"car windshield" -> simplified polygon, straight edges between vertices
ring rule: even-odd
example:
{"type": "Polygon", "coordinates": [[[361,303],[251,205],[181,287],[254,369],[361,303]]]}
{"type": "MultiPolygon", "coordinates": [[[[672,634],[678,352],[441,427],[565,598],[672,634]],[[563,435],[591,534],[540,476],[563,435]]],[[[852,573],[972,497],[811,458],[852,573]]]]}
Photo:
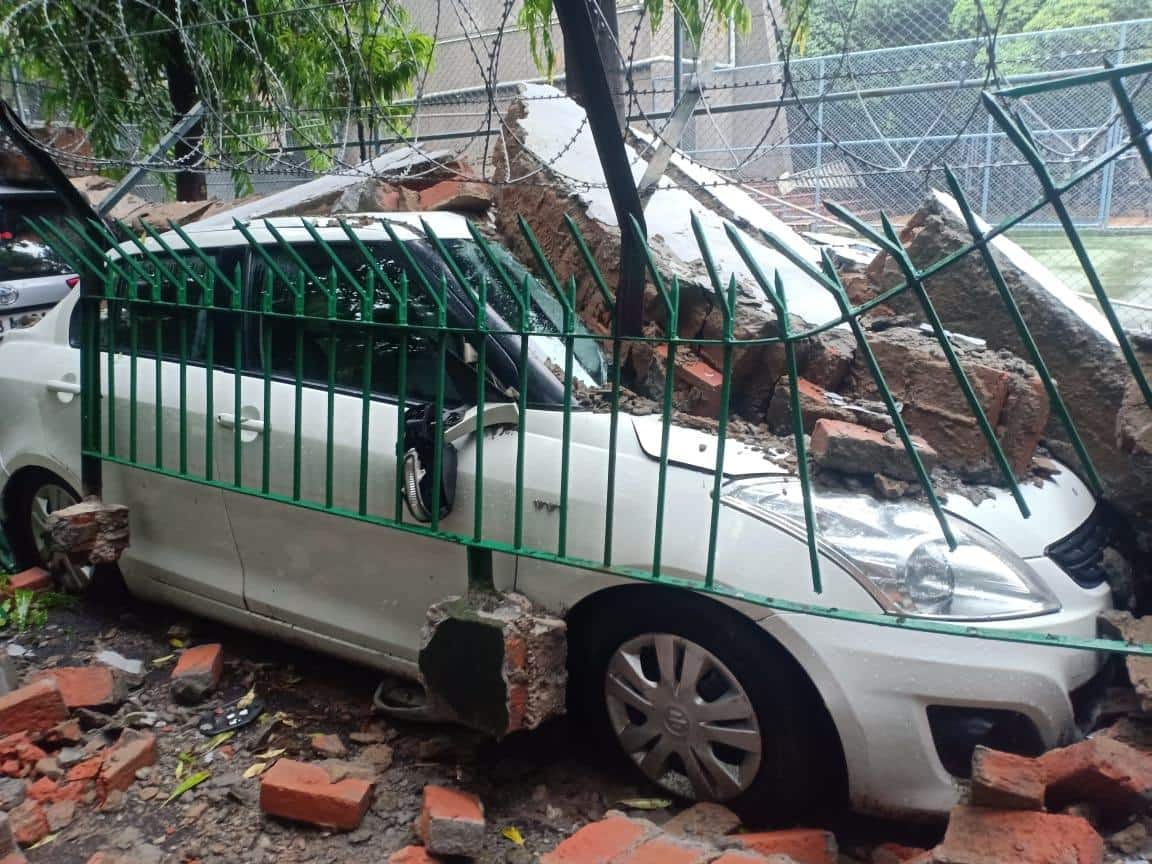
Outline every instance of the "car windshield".
{"type": "MultiPolygon", "coordinates": [[[[527,282],[531,298],[528,321],[529,327],[536,334],[531,343],[554,370],[562,370],[564,365],[564,344],[562,339],[542,334],[561,334],[563,327],[563,308],[558,299],[535,278],[526,267],[507,250],[496,244],[490,244],[490,249],[509,279],[519,284],[527,282]]],[[[465,239],[443,241],[473,289],[482,280],[487,280],[487,299],[490,307],[514,328],[518,325],[520,312],[516,298],[476,242],[465,239]]],[[[575,338],[573,342],[573,352],[576,363],[573,374],[586,385],[599,386],[605,382],[605,361],[596,340],[588,338],[575,338]]],[[[575,327],[578,333],[589,333],[578,320],[575,327]]]]}

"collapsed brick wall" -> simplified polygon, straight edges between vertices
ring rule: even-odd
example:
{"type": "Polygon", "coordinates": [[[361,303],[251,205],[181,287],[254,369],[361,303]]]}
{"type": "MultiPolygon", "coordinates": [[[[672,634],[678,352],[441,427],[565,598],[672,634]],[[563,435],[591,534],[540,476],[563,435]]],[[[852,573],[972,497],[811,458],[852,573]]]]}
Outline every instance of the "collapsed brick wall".
{"type": "MultiPolygon", "coordinates": [[[[566,214],[576,222],[596,263],[610,285],[614,283],[620,257],[620,229],[588,217],[586,205],[566,186],[564,179],[550,172],[522,143],[525,133],[519,123],[526,115],[523,101],[513,104],[505,119],[519,134],[501,139],[497,153],[495,227],[503,243],[528,265],[535,259],[517,224],[521,215],[531,227],[556,273],[577,277],[576,305],[583,322],[592,332],[608,335],[613,318],[563,222],[566,214]],[[537,180],[531,183],[504,183],[507,178],[534,174],[537,180]]],[[[685,339],[720,339],[723,334],[723,318],[704,269],[679,260],[656,236],[649,239],[662,272],[678,279],[677,335],[685,339]]],[[[754,422],[762,422],[775,388],[784,370],[782,346],[769,344],[733,350],[733,410],[754,422]]],[[[723,365],[723,349],[718,346],[692,346],[681,350],[676,373],[676,405],[685,412],[715,417],[719,410],[719,370],[723,365]]],[[[664,349],[635,344],[626,349],[623,363],[633,385],[646,396],[659,399],[664,385],[664,349]]],[[[737,340],[774,336],[778,334],[775,316],[758,301],[753,286],[743,285],[739,289],[734,329],[737,340]]],[[[667,312],[654,284],[646,285],[644,314],[651,334],[664,332],[667,312]]],[[[805,326],[797,318],[793,326],[805,326]]]]}
{"type": "MultiPolygon", "coordinates": [[[[1065,401],[1104,484],[1108,497],[1135,519],[1142,520],[1152,514],[1152,452],[1137,442],[1152,419],[1138,394],[1131,394],[1124,420],[1120,417],[1132,378],[1117,348],[1035,279],[994,248],[995,258],[1065,401]]],[[[986,340],[990,348],[1028,356],[981,256],[970,253],[927,280],[928,293],[947,328],[986,340]]],[[[970,243],[972,238],[960,217],[948,207],[942,195],[931,196],[906,225],[900,237],[916,267],[927,267],[970,243]]],[[[904,281],[898,267],[887,255],[880,254],[867,271],[873,292],[880,292],[904,281]]],[[[1045,431],[1045,443],[1065,464],[1078,471],[1080,466],[1061,423],[1053,416],[1045,431]]],[[[888,304],[897,311],[922,321],[922,311],[914,298],[905,293],[888,304]]]]}

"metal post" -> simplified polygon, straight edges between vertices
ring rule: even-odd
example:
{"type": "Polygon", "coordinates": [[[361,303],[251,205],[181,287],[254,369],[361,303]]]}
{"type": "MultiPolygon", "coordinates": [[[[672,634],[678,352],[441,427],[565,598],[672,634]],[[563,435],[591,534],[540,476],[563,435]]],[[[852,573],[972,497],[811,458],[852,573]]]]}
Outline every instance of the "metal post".
{"type": "MultiPolygon", "coordinates": [[[[575,71],[585,100],[585,108],[621,234],[620,278],[617,294],[617,311],[620,336],[641,336],[645,279],[644,252],[637,247],[635,235],[627,228],[634,220],[646,232],[643,208],[634,180],[615,111],[606,70],[600,52],[586,51],[575,71]]],[[[556,0],[554,8],[565,37],[574,44],[591,46],[597,44],[597,35],[588,0],[556,0]]]]}
{"type": "Polygon", "coordinates": [[[821,204],[822,135],[824,116],[824,102],[823,97],[826,91],[825,75],[826,71],[826,61],[822,58],[819,65],[819,90],[820,98],[817,105],[816,120],[816,147],[814,176],[815,180],[815,208],[819,208],[821,204]]]}
{"type": "Polygon", "coordinates": [[[102,215],[107,214],[129,191],[137,185],[147,170],[146,165],[151,163],[164,153],[186,134],[204,116],[204,109],[201,102],[197,102],[173,127],[147,156],[143,165],[135,165],[95,208],[102,215]]]}
{"type": "Polygon", "coordinates": [[[678,7],[674,12],[673,27],[673,86],[674,106],[679,105],[682,93],[683,55],[683,42],[682,23],[678,7]]]}
{"type": "Polygon", "coordinates": [[[990,115],[987,121],[983,176],[981,192],[980,214],[986,222],[989,218],[988,210],[989,206],[991,172],[993,152],[993,144],[996,128],[993,119],[990,115]]]}
{"type": "MultiPolygon", "coordinates": [[[[1101,174],[1101,188],[1097,221],[1100,227],[1107,227],[1110,216],[1116,178],[1116,161],[1114,160],[1107,164],[1101,174]]],[[[1114,97],[1112,103],[1112,110],[1117,116],[1108,134],[1105,145],[1105,152],[1118,146],[1123,141],[1124,129],[1119,112],[1119,104],[1114,97]]],[[[1123,22],[1119,30],[1116,65],[1124,64],[1128,31],[1128,22],[1123,22]]]]}

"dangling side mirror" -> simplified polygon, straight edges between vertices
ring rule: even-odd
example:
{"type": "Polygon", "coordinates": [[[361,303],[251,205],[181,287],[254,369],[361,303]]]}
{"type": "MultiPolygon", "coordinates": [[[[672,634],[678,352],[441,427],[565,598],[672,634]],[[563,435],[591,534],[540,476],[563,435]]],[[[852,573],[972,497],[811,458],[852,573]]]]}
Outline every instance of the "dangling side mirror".
{"type": "MultiPolygon", "coordinates": [[[[430,522],[433,503],[433,473],[431,463],[426,466],[418,450],[414,447],[406,453],[404,461],[404,494],[408,510],[415,519],[422,522],[430,522]]],[[[455,495],[457,464],[457,452],[451,444],[445,444],[442,451],[440,502],[440,518],[446,517],[452,510],[455,495]]]]}
{"type": "MultiPolygon", "coordinates": [[[[430,522],[432,518],[433,498],[433,448],[436,444],[435,423],[431,406],[415,406],[407,411],[405,444],[407,448],[403,463],[404,496],[408,510],[417,521],[430,522]]],[[[445,518],[452,510],[455,496],[457,472],[457,451],[451,443],[443,442],[441,446],[440,510],[438,518],[445,518]]]]}

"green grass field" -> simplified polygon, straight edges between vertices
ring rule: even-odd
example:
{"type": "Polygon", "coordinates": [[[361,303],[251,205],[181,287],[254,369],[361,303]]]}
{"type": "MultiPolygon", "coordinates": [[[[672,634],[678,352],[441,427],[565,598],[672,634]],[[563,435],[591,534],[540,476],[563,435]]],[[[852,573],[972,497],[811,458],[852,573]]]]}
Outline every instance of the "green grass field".
{"type": "MultiPolygon", "coordinates": [[[[1115,299],[1152,305],[1152,229],[1084,229],[1081,235],[1108,295],[1115,299]]],[[[1074,253],[1062,230],[1013,229],[1008,236],[1040,261],[1076,292],[1089,292],[1090,288],[1074,253]]]]}

